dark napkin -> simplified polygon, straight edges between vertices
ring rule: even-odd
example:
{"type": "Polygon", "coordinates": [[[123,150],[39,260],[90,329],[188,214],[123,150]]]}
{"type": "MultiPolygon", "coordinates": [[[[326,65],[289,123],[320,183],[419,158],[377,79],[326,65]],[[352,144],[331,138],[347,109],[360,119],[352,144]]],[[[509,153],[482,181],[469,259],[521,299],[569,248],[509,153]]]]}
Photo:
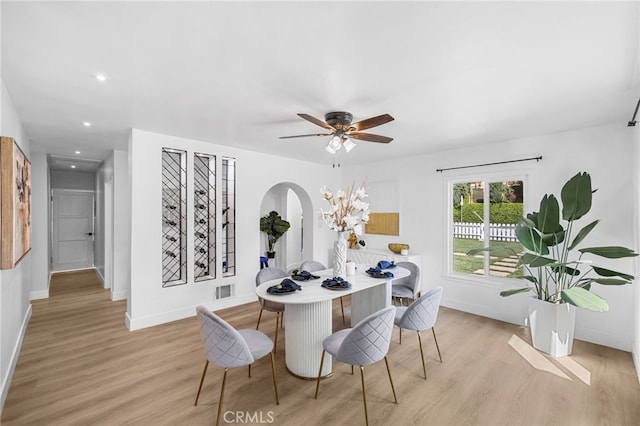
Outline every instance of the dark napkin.
{"type": "Polygon", "coordinates": [[[350,283],[346,281],[341,277],[335,277],[331,278],[328,278],[323,281],[321,286],[323,287],[330,288],[345,288],[345,289],[350,287],[350,283]]]}
{"type": "Polygon", "coordinates": [[[396,266],[392,260],[391,262],[384,260],[382,260],[378,262],[377,267],[380,269],[388,269],[392,268],[396,266]]]}
{"type": "Polygon", "coordinates": [[[368,274],[373,277],[378,278],[393,278],[394,276],[392,272],[386,271],[383,272],[380,267],[371,267],[365,272],[368,274]]]}
{"type": "Polygon", "coordinates": [[[294,280],[301,281],[306,281],[320,278],[320,276],[316,276],[305,270],[300,271],[296,270],[294,270],[292,275],[292,279],[294,280]]]}
{"type": "Polygon", "coordinates": [[[277,294],[288,293],[293,292],[297,290],[301,290],[301,287],[289,278],[285,278],[280,284],[271,286],[266,290],[270,294],[277,294]]]}

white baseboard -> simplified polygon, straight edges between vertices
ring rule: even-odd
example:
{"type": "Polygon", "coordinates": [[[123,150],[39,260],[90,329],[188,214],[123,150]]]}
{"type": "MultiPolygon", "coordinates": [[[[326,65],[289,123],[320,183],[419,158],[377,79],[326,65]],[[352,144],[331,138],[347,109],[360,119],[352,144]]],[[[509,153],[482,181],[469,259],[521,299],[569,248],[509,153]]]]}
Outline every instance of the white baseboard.
{"type": "Polygon", "coordinates": [[[442,298],[441,305],[446,307],[480,316],[518,325],[526,325],[526,315],[520,318],[500,313],[496,314],[496,310],[484,305],[464,303],[457,300],[448,299],[442,298]]]}
{"type": "Polygon", "coordinates": [[[49,289],[45,289],[47,290],[31,291],[30,294],[30,300],[45,299],[49,298],[49,289]]]}
{"type": "Polygon", "coordinates": [[[42,290],[32,291],[30,293],[30,300],[45,299],[49,298],[49,290],[51,282],[51,278],[52,274],[51,271],[48,275],[47,283],[47,287],[46,290],[42,290]]]}
{"type": "Polygon", "coordinates": [[[591,329],[582,328],[576,325],[575,332],[575,339],[581,340],[596,344],[613,348],[628,352],[631,352],[632,348],[632,341],[618,334],[610,333],[605,333],[591,329]]]}
{"type": "Polygon", "coordinates": [[[94,267],[94,269],[98,278],[100,281],[103,288],[109,288],[105,286],[105,280],[104,276],[103,276],[98,268],[94,267]]]}
{"type": "Polygon", "coordinates": [[[640,349],[637,347],[640,345],[635,345],[633,350],[632,351],[632,356],[634,363],[634,364],[638,378],[639,384],[640,382],[640,353],[638,353],[640,349]]]}
{"type": "Polygon", "coordinates": [[[112,292],[111,295],[111,300],[113,301],[122,300],[126,300],[127,298],[127,292],[125,291],[122,291],[118,292],[112,292]]]}
{"type": "MultiPolygon", "coordinates": [[[[193,306],[187,306],[179,309],[143,316],[131,317],[127,311],[125,318],[125,323],[130,331],[136,330],[166,323],[195,316],[195,305],[193,306]]],[[[257,300],[255,293],[228,298],[209,304],[203,304],[214,311],[248,303],[257,300]]]]}
{"type": "Polygon", "coordinates": [[[6,375],[2,379],[0,390],[0,412],[1,414],[10,386],[11,382],[18,360],[22,345],[32,313],[32,307],[30,303],[22,323],[18,336],[18,338],[14,346],[6,375]]]}
{"type": "MultiPolygon", "coordinates": [[[[518,325],[526,325],[526,315],[521,318],[514,314],[500,313],[495,311],[486,306],[482,305],[471,304],[457,300],[443,298],[441,304],[446,307],[461,311],[518,325]]],[[[627,338],[618,334],[604,333],[596,330],[584,328],[576,326],[575,333],[575,338],[581,340],[625,351],[630,352],[632,342],[627,338]]]]}

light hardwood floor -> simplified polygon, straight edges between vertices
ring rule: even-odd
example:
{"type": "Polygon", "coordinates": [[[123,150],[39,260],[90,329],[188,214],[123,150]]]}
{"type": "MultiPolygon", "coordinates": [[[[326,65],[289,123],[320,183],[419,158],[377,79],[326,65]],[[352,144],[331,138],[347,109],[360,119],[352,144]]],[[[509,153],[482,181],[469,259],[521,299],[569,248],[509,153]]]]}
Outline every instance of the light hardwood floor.
{"type": "MultiPolygon", "coordinates": [[[[1,425],[205,425],[214,424],[222,370],[210,367],[197,408],[193,404],[204,361],[196,317],[132,332],[124,326],[125,301],[110,302],[108,291],[101,288],[93,270],[53,275],[49,299],[34,301],[31,319],[1,419],[1,425]]],[[[403,344],[399,344],[396,329],[388,356],[399,403],[394,405],[384,363],[365,368],[370,421],[371,425],[613,425],[640,425],[640,385],[629,353],[576,340],[573,355],[560,362],[530,349],[528,329],[442,307],[436,329],[444,363],[439,363],[431,333],[423,333],[429,380],[423,380],[416,333],[403,332],[403,344]]],[[[246,368],[230,370],[223,409],[229,422],[241,424],[249,418],[254,423],[281,425],[361,425],[364,420],[359,374],[351,375],[349,366],[334,363],[334,375],[321,383],[318,399],[314,401],[315,382],[296,379],[287,373],[284,363],[284,333],[280,333],[276,364],[281,405],[275,404],[268,356],[254,364],[250,380],[246,368]]],[[[257,302],[217,312],[236,328],[254,328],[258,312],[257,302]]],[[[275,315],[265,312],[260,329],[274,336],[275,315]]],[[[342,328],[339,304],[334,304],[334,325],[342,328]]]]}

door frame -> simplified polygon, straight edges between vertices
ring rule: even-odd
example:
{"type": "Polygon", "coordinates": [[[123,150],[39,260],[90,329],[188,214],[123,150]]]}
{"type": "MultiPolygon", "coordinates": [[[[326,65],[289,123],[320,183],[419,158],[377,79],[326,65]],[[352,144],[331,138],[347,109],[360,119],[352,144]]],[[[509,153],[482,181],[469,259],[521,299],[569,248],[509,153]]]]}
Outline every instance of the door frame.
{"type": "Polygon", "coordinates": [[[54,232],[54,216],[54,198],[56,192],[77,193],[91,193],[93,198],[92,209],[92,227],[94,235],[92,237],[92,266],[85,268],[77,268],[80,269],[86,269],[94,267],[93,263],[95,259],[95,227],[96,205],[95,206],[96,198],[96,194],[95,190],[81,189],[51,188],[49,208],[50,214],[50,223],[49,246],[51,250],[49,261],[50,263],[50,271],[54,273],[72,270],[77,270],[75,269],[70,269],[54,270],[54,232]]]}

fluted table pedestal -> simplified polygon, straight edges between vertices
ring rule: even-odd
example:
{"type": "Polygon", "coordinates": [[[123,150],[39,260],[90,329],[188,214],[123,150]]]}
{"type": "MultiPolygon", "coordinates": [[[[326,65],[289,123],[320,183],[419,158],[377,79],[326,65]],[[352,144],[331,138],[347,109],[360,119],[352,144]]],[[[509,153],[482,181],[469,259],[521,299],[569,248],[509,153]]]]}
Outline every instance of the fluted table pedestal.
{"type": "MultiPolygon", "coordinates": [[[[332,334],[332,299],[318,302],[306,304],[286,304],[286,312],[284,316],[286,349],[285,358],[287,368],[291,374],[300,378],[308,379],[317,378],[321,355],[323,349],[322,345],[323,339],[332,334]]],[[[323,367],[322,376],[330,375],[331,371],[331,356],[325,356],[323,367]]]]}

